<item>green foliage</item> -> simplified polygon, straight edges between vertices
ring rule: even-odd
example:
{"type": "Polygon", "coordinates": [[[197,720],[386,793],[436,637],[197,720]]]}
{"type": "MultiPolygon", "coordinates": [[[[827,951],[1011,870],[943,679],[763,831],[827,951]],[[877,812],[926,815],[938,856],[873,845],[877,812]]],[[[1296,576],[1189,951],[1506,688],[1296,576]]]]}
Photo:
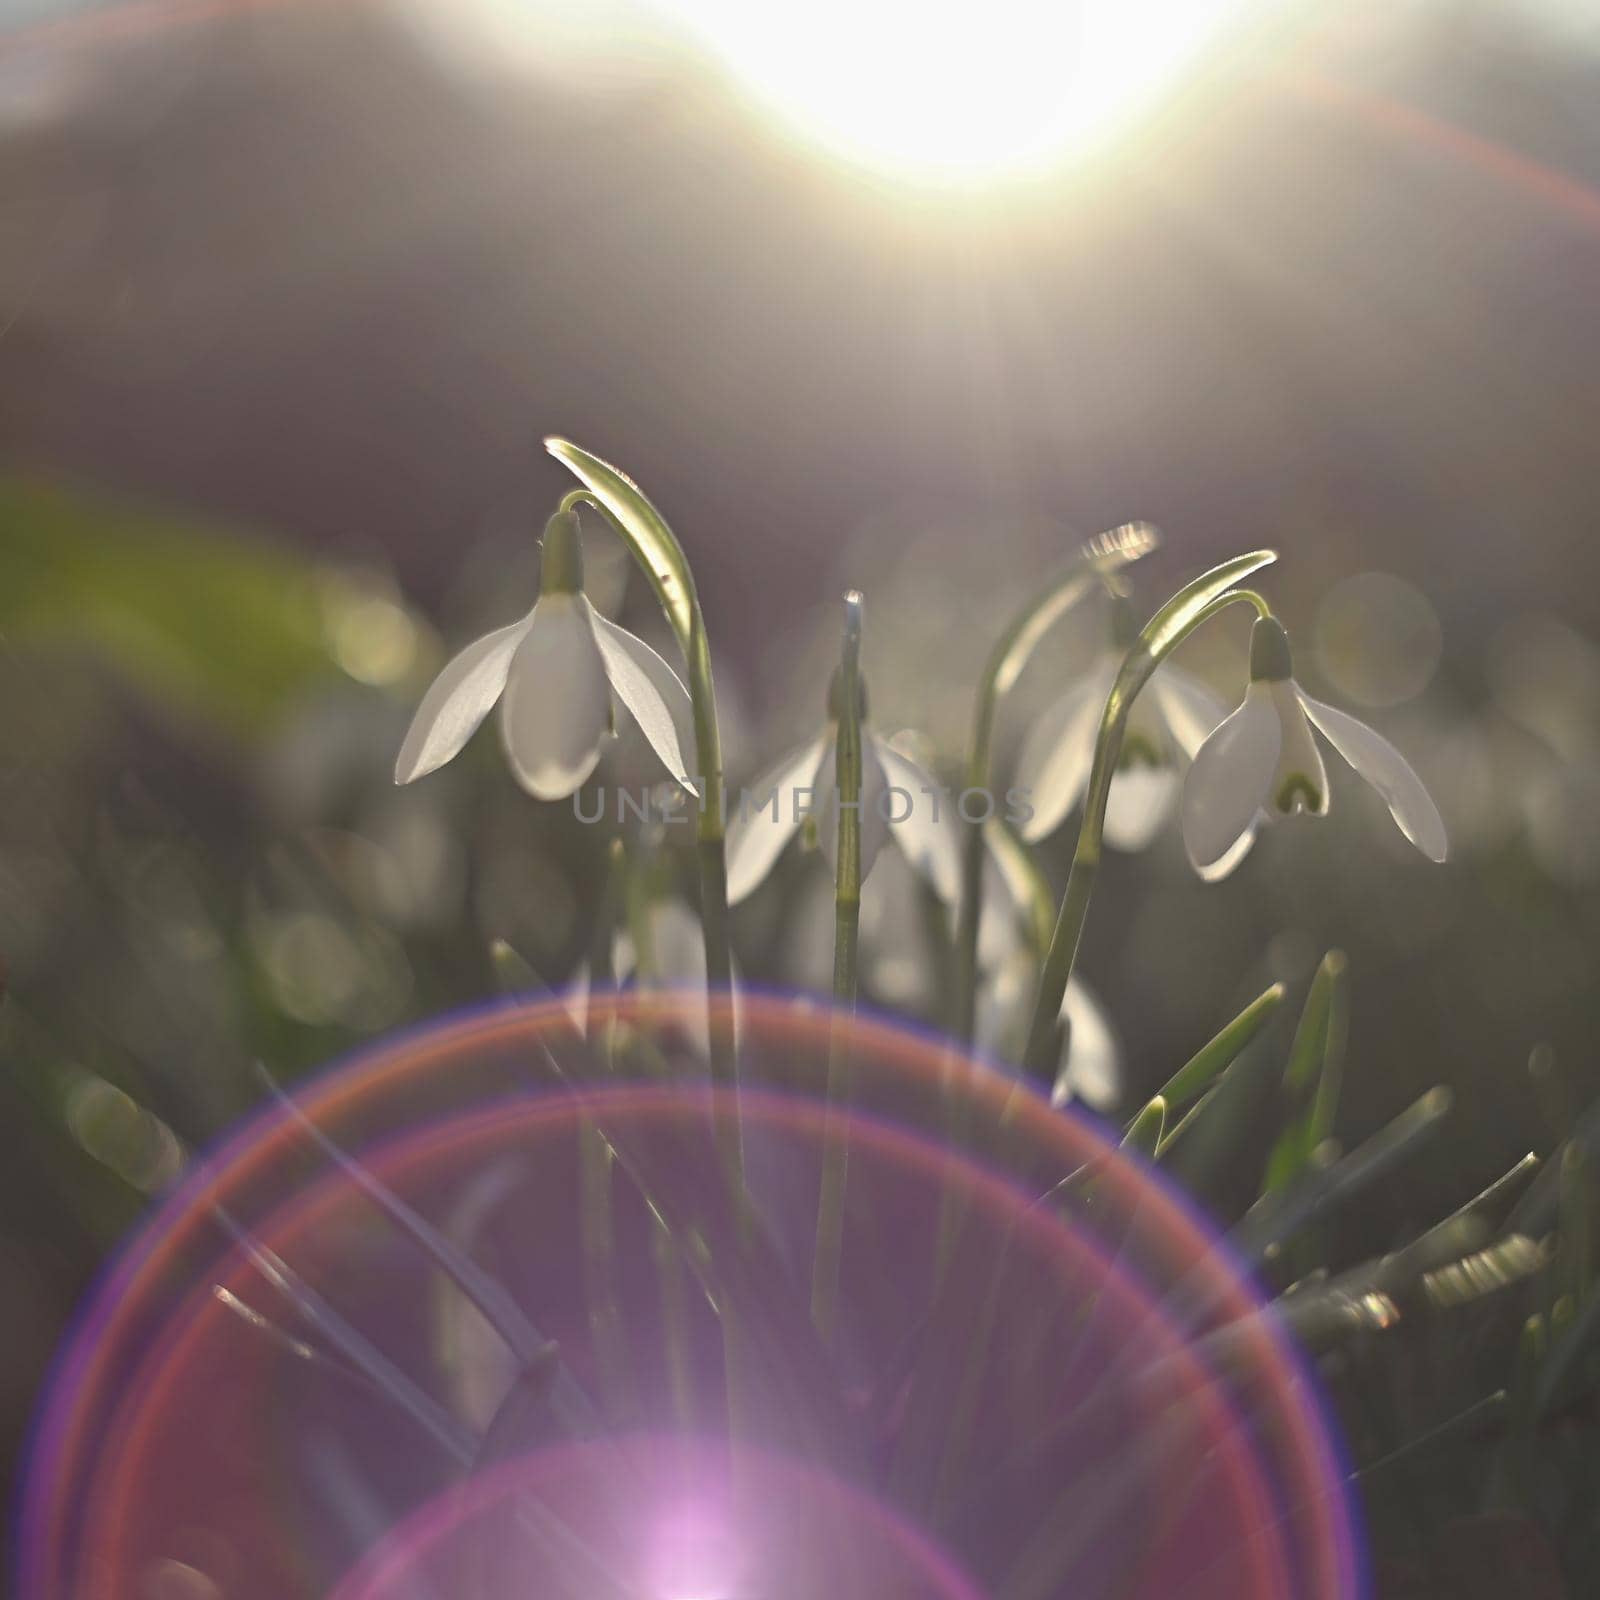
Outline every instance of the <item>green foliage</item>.
{"type": "Polygon", "coordinates": [[[324,642],[316,583],[308,565],[274,546],[38,481],[0,479],[0,630],[14,643],[58,640],[92,647],[147,693],[245,732],[269,722],[290,699],[335,671],[324,642]]]}
{"type": "Polygon", "coordinates": [[[1332,1134],[1340,1087],[1346,1032],[1345,959],[1342,952],[1332,951],[1323,959],[1313,980],[1293,1042],[1282,1082],[1291,1117],[1269,1156],[1265,1183],[1269,1192],[1285,1188],[1304,1172],[1315,1149],[1332,1134]]]}

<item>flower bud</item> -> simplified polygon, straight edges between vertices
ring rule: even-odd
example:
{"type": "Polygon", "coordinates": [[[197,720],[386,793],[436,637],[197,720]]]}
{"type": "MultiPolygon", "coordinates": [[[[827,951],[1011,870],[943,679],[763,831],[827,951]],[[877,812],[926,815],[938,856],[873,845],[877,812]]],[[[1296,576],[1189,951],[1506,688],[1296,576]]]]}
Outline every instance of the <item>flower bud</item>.
{"type": "Polygon", "coordinates": [[[547,594],[582,592],[584,582],[582,536],[576,511],[558,510],[546,523],[542,544],[541,579],[541,592],[547,594]]]}
{"type": "Polygon", "coordinates": [[[1286,631],[1275,617],[1267,616],[1256,619],[1252,633],[1250,656],[1250,675],[1253,682],[1281,682],[1293,677],[1292,655],[1286,631]]]}

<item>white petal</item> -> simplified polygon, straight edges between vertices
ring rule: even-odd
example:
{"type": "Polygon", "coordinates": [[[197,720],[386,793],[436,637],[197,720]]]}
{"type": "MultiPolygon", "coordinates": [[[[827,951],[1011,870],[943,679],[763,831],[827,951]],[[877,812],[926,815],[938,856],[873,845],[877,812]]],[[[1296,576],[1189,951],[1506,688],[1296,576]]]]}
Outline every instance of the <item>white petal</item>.
{"type": "MultiPolygon", "coordinates": [[[[730,820],[727,838],[727,892],[730,906],[741,902],[762,882],[803,818],[797,804],[797,792],[816,788],[817,773],[828,740],[826,734],[775,763],[729,801],[730,820]]],[[[808,797],[814,809],[817,797],[814,793],[808,797]]],[[[800,805],[807,797],[799,796],[800,805]]]]}
{"type": "Polygon", "coordinates": [[[974,1042],[980,1050],[1002,1061],[1011,1061],[1021,1049],[1028,1020],[1039,964],[1025,946],[1019,943],[992,969],[981,974],[975,999],[974,1042]]]}
{"type": "Polygon", "coordinates": [[[580,596],[559,593],[541,596],[511,664],[501,708],[502,736],[512,768],[522,786],[540,799],[555,800],[573,794],[594,769],[610,724],[610,694],[604,664],[591,626],[587,601],[580,596]]]}
{"type": "Polygon", "coordinates": [[[1250,852],[1262,823],[1269,820],[1266,813],[1258,812],[1233,846],[1209,866],[1197,869],[1202,881],[1210,883],[1218,882],[1229,876],[1250,852]]]}
{"type": "Polygon", "coordinates": [[[882,764],[888,786],[901,792],[884,796],[892,838],[913,868],[928,881],[945,904],[955,904],[960,897],[962,834],[956,818],[954,797],[937,793],[937,781],[921,767],[876,737],[868,735],[882,764]]]}
{"type": "Polygon", "coordinates": [[[1068,1025],[1067,1051],[1051,1093],[1052,1104],[1059,1105],[1078,1097],[1099,1110],[1117,1101],[1121,1088],[1120,1049],[1108,1016],[1096,998],[1080,980],[1069,981],[1061,1012],[1068,1025]]]}
{"type": "Polygon", "coordinates": [[[668,662],[640,639],[590,609],[595,635],[611,686],[673,778],[694,794],[700,791],[695,781],[693,714],[689,693],[668,662]]]}
{"type": "MultiPolygon", "coordinates": [[[[654,981],[663,985],[704,987],[707,981],[703,932],[699,918],[685,902],[674,897],[653,901],[649,911],[649,931],[654,981]]],[[[627,936],[620,935],[619,943],[627,936]]]]}
{"type": "MultiPolygon", "coordinates": [[[[880,1004],[916,1011],[937,997],[930,992],[934,952],[930,946],[923,904],[926,887],[900,851],[882,853],[869,880],[863,884],[860,913],[861,973],[863,984],[880,1004]]],[[[832,933],[830,892],[829,946],[832,933]]]]}
{"type": "Polygon", "coordinates": [[[1104,830],[1105,840],[1114,848],[1125,851],[1138,851],[1146,848],[1172,811],[1180,788],[1179,774],[1170,764],[1155,766],[1142,763],[1121,770],[1114,776],[1109,790],[1104,830]]]}
{"type": "Polygon", "coordinates": [[[567,985],[560,993],[558,998],[580,1036],[587,1033],[588,1003],[591,986],[589,965],[586,959],[578,965],[567,985]]]}
{"type": "Polygon", "coordinates": [[[1281,742],[1278,759],[1272,782],[1269,808],[1281,814],[1306,811],[1315,816],[1325,816],[1329,807],[1329,788],[1324,764],[1293,681],[1274,681],[1270,686],[1271,697],[1279,717],[1281,742]],[[1313,802],[1308,806],[1305,801],[1306,785],[1313,791],[1313,802]]]}
{"type": "MultiPolygon", "coordinates": [[[[887,818],[888,782],[878,740],[864,731],[862,739],[862,764],[859,800],[860,834],[860,882],[865,882],[879,853],[889,834],[887,818]]],[[[816,811],[818,843],[830,869],[836,872],[838,824],[842,807],[837,794],[836,761],[836,744],[830,743],[824,754],[816,779],[816,811]]]]}
{"type": "Polygon", "coordinates": [[[1268,799],[1283,739],[1280,719],[1267,684],[1252,683],[1242,704],[1205,740],[1186,776],[1182,796],[1182,828],[1189,859],[1203,878],[1213,875],[1255,825],[1259,812],[1268,799]]]}
{"type": "Polygon", "coordinates": [[[1350,765],[1382,795],[1402,833],[1420,850],[1435,862],[1443,862],[1447,853],[1446,831],[1439,811],[1414,770],[1395,747],[1373,729],[1344,712],[1313,699],[1301,691],[1298,695],[1306,713],[1350,765]]]}
{"type": "Polygon", "coordinates": [[[1029,931],[1026,914],[1033,888],[1021,875],[1020,853],[996,849],[991,842],[996,823],[985,824],[986,846],[982,871],[977,950],[977,964],[981,972],[997,971],[1026,945],[1029,931]]]}
{"type": "Polygon", "coordinates": [[[1089,776],[1098,728],[1116,667],[1101,663],[1091,670],[1039,718],[1024,741],[1015,772],[1015,786],[1025,794],[1034,813],[1020,828],[1025,841],[1036,842],[1055,830],[1079,801],[1089,776]]]}
{"type": "Polygon", "coordinates": [[[1208,686],[1183,670],[1164,664],[1156,672],[1144,693],[1151,696],[1173,737],[1186,756],[1192,760],[1204,742],[1227,716],[1227,704],[1208,686]]]}
{"type": "Polygon", "coordinates": [[[532,616],[481,637],[457,654],[438,674],[420,704],[401,747],[395,770],[395,783],[408,783],[451,760],[476,730],[503,690],[515,651],[531,625],[532,616]]]}

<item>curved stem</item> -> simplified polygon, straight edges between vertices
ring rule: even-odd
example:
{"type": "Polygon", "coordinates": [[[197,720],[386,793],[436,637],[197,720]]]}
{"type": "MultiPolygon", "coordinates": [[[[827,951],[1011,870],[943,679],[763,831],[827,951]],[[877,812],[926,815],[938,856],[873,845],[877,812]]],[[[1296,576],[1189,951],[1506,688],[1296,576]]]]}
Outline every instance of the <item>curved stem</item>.
{"type": "MultiPolygon", "coordinates": [[[[689,625],[686,632],[677,626],[677,619],[661,590],[659,576],[640,554],[621,519],[589,489],[579,488],[566,493],[559,505],[565,511],[584,504],[599,512],[625,542],[658,593],[679,637],[686,664],[696,746],[696,775],[702,788],[697,829],[708,983],[713,989],[727,986],[731,975],[724,854],[724,773],[709,645],[697,593],[689,586],[689,625]]],[[[731,1057],[725,1057],[720,1065],[729,1069],[731,1057]]],[[[714,1049],[713,1067],[718,1065],[714,1049]]]]}
{"type": "MultiPolygon", "coordinates": [[[[586,453],[560,443],[559,458],[587,481],[561,498],[560,510],[589,506],[601,514],[626,545],[649,582],[676,635],[685,660],[692,710],[700,800],[697,821],[697,858],[707,976],[708,1028],[713,1079],[722,1086],[737,1088],[737,1067],[731,1007],[724,1002],[732,981],[730,925],[726,886],[724,773],[710,652],[701,607],[687,559],[663,520],[632,482],[586,453]]],[[[743,1193],[743,1161],[738,1119],[719,1121],[719,1128],[726,1128],[724,1158],[738,1193],[743,1193]]]]}
{"type": "Polygon", "coordinates": [[[1105,811],[1131,706],[1160,663],[1204,623],[1234,603],[1250,603],[1261,617],[1272,615],[1266,600],[1252,589],[1230,589],[1204,597],[1200,587],[1236,566],[1231,562],[1204,577],[1161,610],[1141,634],[1119,668],[1103,712],[1085,797],[1080,832],[1053,935],[1042,967],[1022,1065],[1027,1074],[1041,1080],[1052,1076],[1056,1065],[1060,1011],[1072,973],[1101,857],[1105,811]],[[1196,603],[1186,611],[1181,603],[1191,592],[1196,603]]]}
{"type": "MultiPolygon", "coordinates": [[[[1160,535],[1150,524],[1131,523],[1100,535],[1084,546],[1075,564],[1044,593],[1021,610],[998,639],[986,663],[975,701],[973,728],[966,767],[966,787],[986,791],[990,785],[992,735],[1000,701],[1016,681],[1033,650],[1051,627],[1099,584],[1117,593],[1117,571],[1158,547],[1160,535]]],[[[983,839],[981,823],[966,825],[955,949],[956,968],[951,1030],[960,1043],[971,1043],[975,1012],[977,939],[982,881],[983,839]]]]}

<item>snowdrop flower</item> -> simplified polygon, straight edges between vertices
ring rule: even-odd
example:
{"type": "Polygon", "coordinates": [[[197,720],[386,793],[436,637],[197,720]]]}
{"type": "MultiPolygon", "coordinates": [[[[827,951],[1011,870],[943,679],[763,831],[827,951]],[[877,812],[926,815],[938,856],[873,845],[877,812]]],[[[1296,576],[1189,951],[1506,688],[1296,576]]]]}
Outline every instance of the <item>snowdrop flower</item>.
{"type": "MultiPolygon", "coordinates": [[[[1227,713],[1225,703],[1197,679],[1166,663],[1158,668],[1131,708],[1116,773],[1109,790],[1104,829],[1107,844],[1131,852],[1145,848],[1174,808],[1180,788],[1180,759],[1190,759],[1227,713]]],[[[1023,838],[1034,843],[1052,833],[1078,804],[1087,785],[1105,703],[1133,636],[1133,620],[1125,600],[1115,600],[1111,641],[1081,678],[1038,719],[1023,744],[1016,774],[1016,786],[1028,795],[1034,814],[1022,827],[1023,838]]]]}
{"type": "MultiPolygon", "coordinates": [[[[830,719],[818,736],[762,773],[734,800],[727,844],[728,903],[732,906],[750,895],[766,877],[785,846],[802,825],[815,826],[817,839],[830,866],[835,864],[839,810],[836,771],[838,672],[829,689],[830,719]]],[[[861,879],[864,883],[885,841],[890,839],[947,904],[956,902],[960,889],[960,832],[955,813],[955,800],[928,772],[866,727],[863,687],[862,768],[859,802],[861,879]]]]}
{"type": "Polygon", "coordinates": [[[1314,725],[1346,761],[1380,793],[1403,834],[1432,861],[1444,861],[1448,844],[1441,816],[1413,769],[1389,742],[1356,718],[1311,698],[1295,683],[1287,634],[1276,618],[1262,617],[1255,622],[1251,645],[1250,683],[1242,704],[1216,729],[1194,758],[1183,791],[1182,828],[1189,857],[1202,878],[1212,882],[1227,875],[1247,853],[1261,824],[1297,812],[1320,817],[1329,809],[1326,772],[1311,729],[1314,725]]]}
{"type": "Polygon", "coordinates": [[[675,781],[692,790],[688,758],[694,750],[690,697],[671,666],[641,640],[594,612],[584,593],[581,536],[575,512],[560,511],[549,519],[544,534],[540,596],[526,618],[479,638],[447,663],[425,695],[403,743],[395,768],[395,782],[410,783],[454,758],[499,699],[502,740],[514,774],[523,787],[540,799],[557,800],[573,794],[597,765],[604,743],[615,732],[618,703],[628,711],[675,781]]]}

